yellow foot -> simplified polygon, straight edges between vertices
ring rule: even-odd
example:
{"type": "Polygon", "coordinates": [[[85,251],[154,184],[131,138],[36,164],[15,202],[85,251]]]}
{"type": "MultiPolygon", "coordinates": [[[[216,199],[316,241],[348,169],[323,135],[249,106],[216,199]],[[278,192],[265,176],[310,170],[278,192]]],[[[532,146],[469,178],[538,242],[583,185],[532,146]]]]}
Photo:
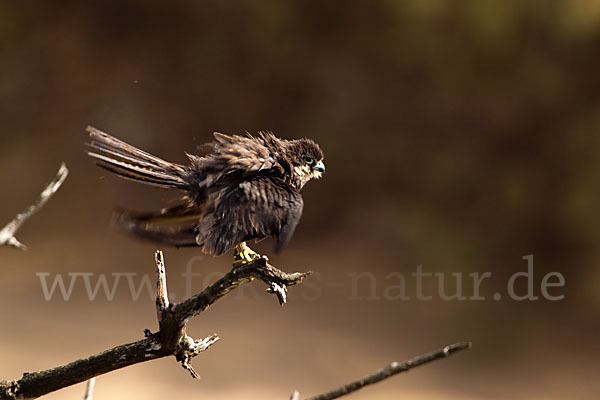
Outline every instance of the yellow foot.
{"type": "Polygon", "coordinates": [[[235,247],[234,254],[234,258],[233,267],[237,268],[261,258],[261,255],[255,252],[247,246],[245,242],[241,243],[235,247]]]}

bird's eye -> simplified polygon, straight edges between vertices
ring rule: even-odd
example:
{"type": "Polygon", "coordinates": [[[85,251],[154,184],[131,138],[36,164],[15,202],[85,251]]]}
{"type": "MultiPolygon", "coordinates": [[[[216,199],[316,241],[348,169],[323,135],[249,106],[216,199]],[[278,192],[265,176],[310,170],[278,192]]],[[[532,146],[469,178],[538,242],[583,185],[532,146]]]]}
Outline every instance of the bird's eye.
{"type": "Polygon", "coordinates": [[[312,157],[308,156],[307,156],[303,158],[305,159],[304,160],[307,165],[311,165],[314,164],[314,159],[312,157]]]}

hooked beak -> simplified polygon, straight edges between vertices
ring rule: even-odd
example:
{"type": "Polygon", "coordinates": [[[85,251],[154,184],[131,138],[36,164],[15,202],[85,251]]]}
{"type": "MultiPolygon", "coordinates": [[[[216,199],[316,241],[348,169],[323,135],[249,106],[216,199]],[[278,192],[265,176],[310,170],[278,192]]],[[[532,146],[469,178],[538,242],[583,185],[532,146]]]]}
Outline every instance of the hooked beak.
{"type": "Polygon", "coordinates": [[[325,171],[325,166],[323,162],[321,161],[319,161],[313,168],[314,171],[319,171],[317,172],[324,173],[325,171]]]}

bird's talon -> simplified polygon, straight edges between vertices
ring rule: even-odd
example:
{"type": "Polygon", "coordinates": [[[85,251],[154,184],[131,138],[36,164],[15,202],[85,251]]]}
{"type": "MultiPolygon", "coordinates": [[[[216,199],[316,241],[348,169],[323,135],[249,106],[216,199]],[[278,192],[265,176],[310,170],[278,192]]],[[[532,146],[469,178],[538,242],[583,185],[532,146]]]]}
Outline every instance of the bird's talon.
{"type": "Polygon", "coordinates": [[[247,246],[245,242],[244,242],[235,247],[233,267],[234,269],[250,263],[264,257],[259,254],[255,252],[247,246]]]}

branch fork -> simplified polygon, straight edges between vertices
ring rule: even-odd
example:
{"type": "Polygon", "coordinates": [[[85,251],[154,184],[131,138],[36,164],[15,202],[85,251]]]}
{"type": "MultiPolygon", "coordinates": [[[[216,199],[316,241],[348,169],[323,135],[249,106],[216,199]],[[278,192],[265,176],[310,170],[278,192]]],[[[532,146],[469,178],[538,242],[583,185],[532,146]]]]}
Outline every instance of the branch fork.
{"type": "Polygon", "coordinates": [[[200,377],[193,368],[190,363],[192,358],[196,356],[200,353],[208,349],[209,347],[220,339],[217,334],[213,334],[201,340],[195,340],[187,335],[183,336],[178,345],[179,351],[176,355],[176,360],[181,361],[182,367],[188,370],[193,378],[199,379],[200,377]]]}
{"type": "Polygon", "coordinates": [[[179,322],[173,314],[173,308],[169,301],[166,279],[166,271],[164,261],[164,255],[159,249],[155,254],[155,261],[157,268],[157,295],[156,302],[157,316],[161,329],[158,333],[171,332],[175,334],[167,335],[163,334],[159,335],[152,335],[152,337],[166,343],[159,343],[161,349],[163,344],[168,348],[175,347],[174,354],[177,360],[181,362],[183,368],[190,372],[192,378],[198,378],[200,377],[191,365],[191,359],[206,350],[220,339],[217,334],[213,334],[201,340],[195,340],[186,334],[186,325],[179,322]],[[170,340],[177,340],[176,344],[169,343],[170,340]],[[174,328],[168,326],[174,324],[174,328]]]}
{"type": "Polygon", "coordinates": [[[144,338],[135,342],[118,346],[87,358],[77,360],[66,365],[39,372],[25,373],[21,379],[12,381],[0,381],[0,400],[23,398],[35,398],[71,385],[84,382],[96,376],[131,365],[173,355],[194,378],[200,377],[191,365],[191,360],[221,339],[215,333],[203,339],[195,340],[186,333],[186,326],[189,320],[199,314],[215,302],[236,288],[255,279],[263,281],[277,296],[280,304],[285,304],[287,287],[298,284],[311,273],[286,273],[269,264],[264,257],[234,269],[196,295],[180,303],[170,303],[168,296],[164,256],[161,251],[156,251],[155,258],[157,277],[157,286],[156,309],[159,328],[155,333],[144,329],[144,338]]]}
{"type": "Polygon", "coordinates": [[[208,307],[212,303],[240,285],[258,278],[269,286],[267,291],[276,295],[280,304],[285,304],[287,297],[287,287],[300,283],[311,272],[288,274],[270,265],[266,257],[259,258],[250,263],[234,268],[220,280],[208,287],[202,292],[179,304],[169,303],[163,252],[159,250],[155,254],[155,260],[157,268],[157,290],[156,307],[160,330],[153,336],[158,338],[161,346],[171,350],[176,358],[194,379],[200,377],[190,364],[193,357],[204,351],[220,339],[216,333],[200,340],[195,340],[186,334],[186,326],[188,321],[208,307]]]}

